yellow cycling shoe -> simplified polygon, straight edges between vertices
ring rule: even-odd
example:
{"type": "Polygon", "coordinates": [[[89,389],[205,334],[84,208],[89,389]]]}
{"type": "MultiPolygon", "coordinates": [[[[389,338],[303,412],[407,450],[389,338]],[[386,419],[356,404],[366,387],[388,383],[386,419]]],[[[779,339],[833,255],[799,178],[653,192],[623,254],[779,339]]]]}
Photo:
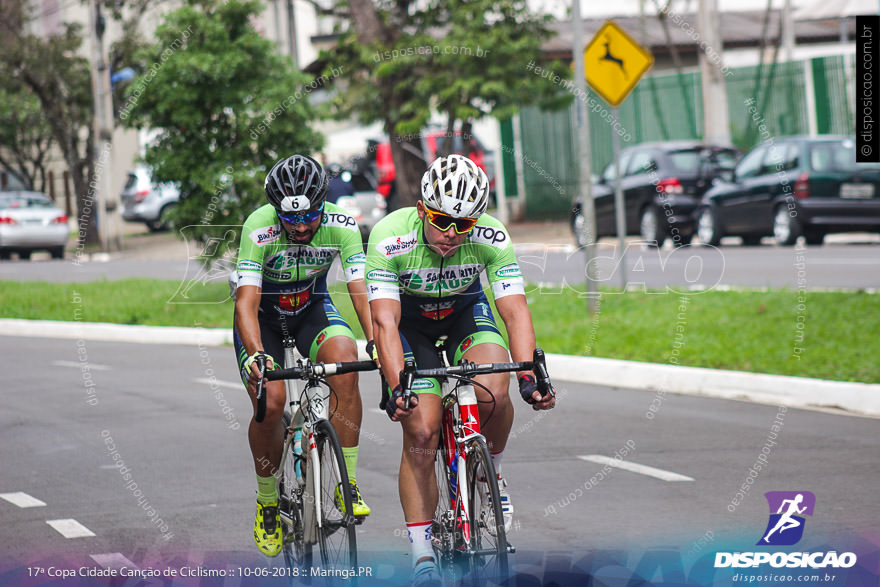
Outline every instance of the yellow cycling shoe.
{"type": "Polygon", "coordinates": [[[258,500],[254,528],[254,539],[257,546],[262,553],[271,557],[277,556],[280,552],[282,547],[282,541],[281,524],[279,512],[278,503],[268,504],[261,504],[258,500]]]}
{"type": "MultiPolygon", "coordinates": [[[[351,497],[353,511],[352,515],[358,518],[366,517],[371,513],[371,509],[364,501],[359,491],[357,483],[351,481],[350,485],[351,497]]],[[[337,485],[334,495],[336,507],[341,511],[345,510],[341,490],[341,483],[337,485]]]]}

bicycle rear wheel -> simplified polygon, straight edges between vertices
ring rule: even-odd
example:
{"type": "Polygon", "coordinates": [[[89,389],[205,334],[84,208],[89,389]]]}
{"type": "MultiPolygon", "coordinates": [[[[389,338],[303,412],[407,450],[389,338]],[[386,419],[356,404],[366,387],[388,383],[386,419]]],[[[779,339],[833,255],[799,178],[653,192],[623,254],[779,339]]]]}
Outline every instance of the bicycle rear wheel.
{"type": "Polygon", "coordinates": [[[350,569],[357,566],[356,519],[351,513],[353,510],[349,485],[349,479],[340,443],[333,427],[328,420],[319,420],[315,425],[315,439],[318,451],[321,474],[320,507],[319,517],[320,523],[317,533],[322,563],[325,568],[350,569]],[[338,486],[343,499],[343,512],[338,508],[334,497],[338,486]]]}
{"type": "MultiPolygon", "coordinates": [[[[312,545],[304,542],[304,518],[302,494],[302,489],[296,478],[295,464],[298,457],[294,454],[292,442],[283,455],[280,466],[279,485],[279,505],[282,522],[283,545],[282,552],[288,569],[299,568],[309,568],[312,564],[312,545]]],[[[290,421],[290,414],[286,410],[283,415],[284,435],[286,445],[290,421]]],[[[299,457],[301,467],[305,467],[305,460],[299,457]]]]}
{"type": "Polygon", "coordinates": [[[471,530],[468,574],[465,578],[472,585],[485,585],[487,581],[502,582],[508,577],[508,546],[497,478],[488,447],[483,437],[474,437],[465,442],[466,464],[465,480],[470,500],[467,505],[468,517],[471,523],[471,530]]]}

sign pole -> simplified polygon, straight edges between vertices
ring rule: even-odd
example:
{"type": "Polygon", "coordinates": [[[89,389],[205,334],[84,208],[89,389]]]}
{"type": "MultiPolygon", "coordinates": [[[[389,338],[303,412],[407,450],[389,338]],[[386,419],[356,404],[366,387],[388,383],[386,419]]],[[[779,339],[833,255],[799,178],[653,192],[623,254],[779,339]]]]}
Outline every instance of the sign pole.
{"type": "Polygon", "coordinates": [[[612,131],[613,150],[615,165],[615,217],[618,236],[618,255],[619,259],[618,266],[620,273],[621,285],[621,289],[625,291],[627,286],[627,271],[625,251],[626,245],[626,224],[625,220],[626,214],[622,186],[620,163],[620,137],[616,129],[619,128],[618,119],[618,108],[614,107],[612,111],[613,122],[612,131]]]}
{"type": "Polygon", "coordinates": [[[589,117],[589,111],[586,104],[586,75],[584,57],[584,49],[580,0],[572,0],[572,19],[573,41],[572,52],[574,60],[575,83],[580,99],[576,100],[577,124],[577,139],[575,143],[578,165],[578,194],[582,202],[581,211],[585,221],[583,229],[586,244],[584,248],[585,260],[584,270],[588,312],[591,317],[599,311],[598,302],[598,290],[594,267],[592,261],[595,256],[596,230],[595,213],[591,180],[592,170],[589,117]]]}

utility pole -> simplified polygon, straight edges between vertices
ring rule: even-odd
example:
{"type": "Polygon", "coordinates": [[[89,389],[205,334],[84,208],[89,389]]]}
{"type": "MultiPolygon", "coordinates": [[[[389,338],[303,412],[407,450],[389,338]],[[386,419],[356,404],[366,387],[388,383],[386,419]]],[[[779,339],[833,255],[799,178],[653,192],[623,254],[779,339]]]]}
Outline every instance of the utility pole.
{"type": "Polygon", "coordinates": [[[592,173],[589,120],[586,105],[587,92],[584,56],[583,25],[580,7],[580,0],[572,0],[572,25],[573,37],[572,52],[574,63],[574,79],[577,92],[576,100],[577,120],[576,130],[578,139],[575,143],[577,149],[578,171],[578,193],[582,202],[581,211],[584,218],[585,266],[586,287],[588,311],[592,317],[598,310],[597,284],[594,273],[595,269],[592,262],[595,256],[596,228],[594,203],[592,193],[591,177],[592,173]]]}
{"type": "Polygon", "coordinates": [[[299,70],[298,61],[297,38],[296,27],[295,8],[293,0],[287,0],[288,20],[288,27],[289,41],[290,55],[293,61],[294,68],[299,70]]]}
{"type": "MultiPolygon", "coordinates": [[[[707,57],[706,52],[701,50],[698,54],[702,81],[702,94],[704,110],[703,140],[711,143],[731,144],[730,127],[725,77],[721,69],[723,63],[714,63],[707,57]]],[[[720,32],[720,24],[717,8],[717,0],[699,0],[699,28],[707,50],[711,49],[720,59],[723,55],[723,42],[720,32]]]]}
{"type": "Polygon", "coordinates": [[[793,51],[795,43],[795,36],[791,0],[785,0],[783,11],[783,38],[786,62],[791,63],[793,60],[793,51]]]}
{"type": "Polygon", "coordinates": [[[93,158],[94,176],[89,186],[92,194],[95,213],[97,214],[98,232],[103,252],[116,251],[121,250],[121,221],[119,207],[119,195],[113,192],[112,177],[112,145],[114,121],[113,119],[111,85],[108,63],[108,52],[103,40],[106,22],[101,12],[100,0],[95,0],[90,11],[90,23],[93,51],[91,65],[94,112],[93,126],[95,139],[93,158]]]}

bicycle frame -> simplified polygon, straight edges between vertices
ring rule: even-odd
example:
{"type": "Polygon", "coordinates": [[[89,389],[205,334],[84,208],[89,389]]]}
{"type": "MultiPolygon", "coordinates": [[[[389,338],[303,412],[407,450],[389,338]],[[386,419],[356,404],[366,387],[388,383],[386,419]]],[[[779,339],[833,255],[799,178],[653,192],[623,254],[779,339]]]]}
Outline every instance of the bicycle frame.
{"type": "Polygon", "coordinates": [[[449,471],[456,470],[455,487],[450,487],[451,512],[460,508],[462,519],[462,531],[465,542],[469,544],[471,536],[470,520],[466,517],[470,498],[467,487],[458,482],[458,471],[464,471],[466,466],[465,444],[467,440],[475,436],[482,436],[478,406],[475,390],[472,384],[464,382],[450,386],[448,382],[442,382],[441,387],[443,414],[441,441],[444,445],[449,471]],[[453,469],[453,459],[456,465],[453,469]]]}
{"type": "MultiPolygon", "coordinates": [[[[317,378],[312,378],[306,381],[304,390],[305,402],[304,407],[300,399],[303,395],[293,379],[284,379],[288,404],[290,408],[291,418],[283,449],[281,462],[284,462],[294,440],[294,432],[297,427],[301,428],[301,442],[307,441],[308,458],[304,462],[305,485],[302,499],[307,503],[314,503],[313,507],[305,508],[304,531],[304,542],[315,543],[317,539],[317,529],[321,527],[322,521],[320,516],[315,519],[315,512],[321,511],[321,469],[310,465],[318,462],[318,451],[314,436],[315,425],[316,421],[328,418],[328,407],[325,401],[317,378]]],[[[296,364],[296,350],[291,341],[290,346],[285,340],[285,357],[284,368],[289,368],[296,364]]],[[[275,476],[280,479],[280,469],[275,476]]]]}

